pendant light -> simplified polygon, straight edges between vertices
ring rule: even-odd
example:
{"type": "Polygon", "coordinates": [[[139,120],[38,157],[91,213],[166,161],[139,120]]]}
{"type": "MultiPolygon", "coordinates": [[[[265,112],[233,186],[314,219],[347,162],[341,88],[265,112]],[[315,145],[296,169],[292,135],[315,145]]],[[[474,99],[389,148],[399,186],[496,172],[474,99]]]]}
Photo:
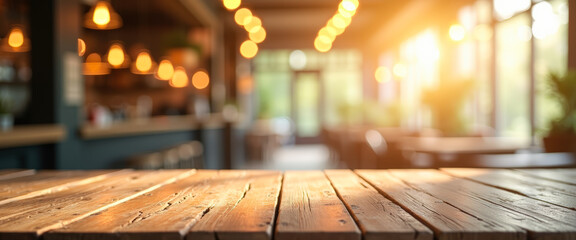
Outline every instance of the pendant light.
{"type": "Polygon", "coordinates": [[[128,68],[130,64],[130,61],[128,56],[122,44],[118,42],[114,42],[116,43],[112,43],[105,58],[112,68],[115,69],[128,68]]]}
{"type": "Polygon", "coordinates": [[[78,54],[80,57],[84,56],[84,55],[86,51],[86,44],[84,40],[80,38],[78,38],[78,54]]]}
{"type": "Polygon", "coordinates": [[[153,60],[148,50],[144,49],[137,54],[136,60],[132,63],[131,70],[132,73],[142,75],[154,74],[156,70],[156,64],[153,60]]]}
{"type": "Polygon", "coordinates": [[[182,88],[188,86],[189,82],[188,77],[186,71],[183,67],[179,66],[174,71],[173,77],[172,78],[169,83],[170,85],[171,86],[175,88],[182,88]]]}
{"type": "Polygon", "coordinates": [[[92,29],[102,30],[106,30],[115,29],[122,27],[122,20],[119,14],[114,10],[109,2],[105,0],[100,0],[96,2],[96,3],[84,17],[84,27],[92,29]]]}
{"type": "Polygon", "coordinates": [[[13,26],[10,30],[8,34],[5,38],[2,39],[2,50],[9,52],[26,52],[30,50],[30,41],[25,35],[22,27],[18,26],[13,26]]]}
{"type": "Polygon", "coordinates": [[[160,80],[164,80],[166,81],[171,80],[174,74],[174,69],[173,65],[170,60],[164,59],[165,60],[161,60],[158,66],[157,73],[156,71],[155,77],[160,80]]]}
{"type": "Polygon", "coordinates": [[[97,53],[91,53],[87,58],[85,63],[83,65],[83,74],[86,75],[106,75],[110,73],[110,69],[108,63],[102,61],[101,56],[97,53]]]}

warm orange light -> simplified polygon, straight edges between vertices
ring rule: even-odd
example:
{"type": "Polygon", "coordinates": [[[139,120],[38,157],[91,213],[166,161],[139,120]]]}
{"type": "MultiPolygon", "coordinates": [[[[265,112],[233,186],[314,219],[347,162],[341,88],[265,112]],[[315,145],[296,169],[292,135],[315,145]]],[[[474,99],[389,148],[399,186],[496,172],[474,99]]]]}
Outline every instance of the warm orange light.
{"type": "Polygon", "coordinates": [[[24,35],[22,29],[18,27],[14,27],[10,32],[8,38],[8,42],[9,46],[13,48],[17,48],[21,47],[24,43],[24,35]]]}
{"type": "Polygon", "coordinates": [[[88,55],[86,61],[83,65],[83,74],[86,75],[104,75],[109,74],[110,70],[107,63],[102,62],[100,55],[96,53],[93,53],[88,55]]]}
{"type": "Polygon", "coordinates": [[[327,24],[327,27],[329,27],[337,34],[335,35],[339,35],[343,33],[345,29],[346,28],[341,28],[336,26],[336,24],[335,24],[333,19],[330,19],[327,24]]]}
{"type": "Polygon", "coordinates": [[[171,78],[169,83],[170,85],[171,86],[177,88],[182,88],[188,86],[188,78],[186,72],[184,68],[179,66],[174,71],[173,77],[171,78]]]}
{"type": "Polygon", "coordinates": [[[255,16],[253,16],[249,22],[244,25],[245,30],[248,32],[253,32],[258,31],[258,29],[262,27],[262,24],[261,19],[255,16]]]}
{"type": "Polygon", "coordinates": [[[100,26],[104,26],[110,23],[110,12],[107,5],[102,1],[98,1],[100,2],[97,2],[95,7],[94,9],[94,13],[92,18],[93,22],[100,26]]]}
{"type": "Polygon", "coordinates": [[[85,54],[86,50],[86,45],[83,39],[79,38],[78,39],[78,52],[79,56],[83,56],[85,54]]]}
{"type": "Polygon", "coordinates": [[[462,25],[458,24],[454,24],[450,26],[449,31],[449,35],[452,40],[457,41],[461,41],[465,38],[466,32],[465,28],[462,25]]]}
{"type": "Polygon", "coordinates": [[[380,83],[389,81],[392,79],[392,75],[390,69],[387,67],[383,66],[379,66],[376,70],[375,73],[375,77],[376,81],[380,83]]]}
{"type": "Polygon", "coordinates": [[[259,43],[263,42],[266,38],[267,35],[265,30],[263,27],[259,27],[257,31],[253,32],[249,32],[249,36],[250,40],[254,41],[255,43],[259,43]]]}
{"type": "Polygon", "coordinates": [[[318,36],[324,36],[330,39],[330,41],[334,41],[336,37],[336,33],[335,30],[333,30],[327,27],[324,27],[319,31],[318,36]]]}
{"type": "Polygon", "coordinates": [[[200,90],[206,88],[209,84],[210,81],[209,76],[205,71],[201,70],[198,70],[192,77],[192,84],[195,88],[200,90]]]}
{"type": "Polygon", "coordinates": [[[350,18],[354,16],[356,12],[354,9],[354,11],[350,11],[345,8],[342,4],[340,4],[338,10],[339,14],[341,14],[343,16],[347,18],[350,18]]]}
{"type": "Polygon", "coordinates": [[[137,57],[136,62],[136,67],[138,71],[145,72],[150,71],[152,67],[152,60],[148,52],[140,52],[137,57]]]}
{"type": "Polygon", "coordinates": [[[256,43],[250,40],[247,40],[243,42],[240,47],[240,52],[243,57],[249,59],[254,57],[258,52],[258,47],[256,43]]]}
{"type": "Polygon", "coordinates": [[[233,10],[237,8],[241,5],[241,0],[223,0],[223,4],[225,8],[229,10],[233,10]]]}
{"type": "Polygon", "coordinates": [[[122,26],[122,20],[120,16],[113,10],[109,2],[104,0],[101,0],[96,2],[92,9],[85,15],[84,24],[85,27],[93,29],[97,29],[101,30],[108,29],[114,29],[118,28],[122,26]]]}
{"type": "Polygon", "coordinates": [[[342,8],[349,12],[355,12],[359,4],[358,0],[344,0],[339,4],[343,7],[342,8]]]}
{"type": "Polygon", "coordinates": [[[128,62],[127,64],[126,55],[123,46],[119,43],[115,43],[110,46],[108,53],[107,58],[108,63],[114,68],[124,68],[128,67],[128,62]]]}
{"type": "Polygon", "coordinates": [[[319,51],[320,52],[325,52],[329,51],[332,47],[332,43],[328,37],[321,36],[317,36],[314,42],[315,49],[319,51]]]}
{"type": "Polygon", "coordinates": [[[400,63],[398,63],[394,65],[393,70],[394,75],[399,78],[405,78],[407,75],[407,68],[404,64],[400,63]]]}
{"type": "Polygon", "coordinates": [[[335,27],[340,28],[346,28],[347,26],[347,22],[344,17],[340,14],[336,14],[332,19],[332,23],[335,27]]]}
{"type": "Polygon", "coordinates": [[[133,63],[131,68],[131,72],[135,74],[153,74],[156,70],[156,64],[152,59],[148,51],[146,50],[141,50],[138,54],[135,61],[133,63]]]}
{"type": "Polygon", "coordinates": [[[169,60],[164,60],[160,61],[156,75],[156,78],[160,80],[171,80],[174,74],[174,68],[172,64],[169,60]]]}
{"type": "Polygon", "coordinates": [[[252,17],[253,17],[252,13],[249,9],[245,8],[242,8],[237,10],[234,16],[235,21],[238,25],[243,26],[251,21],[252,17]]]}

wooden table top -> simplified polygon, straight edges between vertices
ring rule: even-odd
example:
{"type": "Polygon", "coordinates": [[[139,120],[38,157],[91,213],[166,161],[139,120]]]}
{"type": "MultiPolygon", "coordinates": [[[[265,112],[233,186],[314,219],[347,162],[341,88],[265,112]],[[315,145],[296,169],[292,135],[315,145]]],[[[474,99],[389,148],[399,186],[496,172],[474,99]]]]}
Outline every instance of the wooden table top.
{"type": "Polygon", "coordinates": [[[141,171],[129,170],[60,171],[0,170],[0,239],[213,239],[274,239],[278,240],[295,239],[333,240],[412,239],[576,239],[576,169],[420,169],[416,170],[360,170],[288,171],[284,172],[252,170],[176,170],[141,171]]]}
{"type": "Polygon", "coordinates": [[[510,153],[514,153],[519,150],[528,149],[531,147],[530,139],[526,138],[485,137],[405,137],[401,139],[401,146],[402,150],[436,154],[477,154],[510,153]]]}

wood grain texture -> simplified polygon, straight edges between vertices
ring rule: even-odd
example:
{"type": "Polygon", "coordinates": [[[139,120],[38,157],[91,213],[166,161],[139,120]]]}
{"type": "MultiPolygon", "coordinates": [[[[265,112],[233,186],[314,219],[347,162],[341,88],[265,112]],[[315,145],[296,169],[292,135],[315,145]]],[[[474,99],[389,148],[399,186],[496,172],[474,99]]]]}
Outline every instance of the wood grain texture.
{"type": "MultiPolygon", "coordinates": [[[[210,209],[197,224],[191,227],[186,239],[203,240],[217,240],[216,232],[224,223],[227,218],[231,216],[231,212],[235,210],[240,203],[244,202],[245,198],[251,191],[253,180],[250,172],[239,170],[225,170],[220,171],[221,177],[219,184],[214,186],[211,190],[211,194],[214,200],[210,209]]],[[[234,238],[234,231],[230,232],[223,231],[221,235],[234,238]]],[[[261,238],[266,236],[256,233],[255,235],[261,238]]],[[[244,221],[254,220],[256,219],[244,219],[244,221]]],[[[250,223],[242,223],[246,226],[250,225],[250,223]]],[[[269,217],[266,221],[271,221],[269,217]]],[[[230,226],[222,226],[224,227],[230,228],[230,226]]],[[[250,199],[254,198],[251,194],[250,199]]],[[[233,222],[237,222],[236,220],[232,220],[233,222]]]]}
{"type": "Polygon", "coordinates": [[[283,185],[275,235],[275,240],[298,240],[302,239],[331,240],[361,240],[361,234],[353,219],[348,212],[344,205],[338,197],[323,173],[319,171],[289,171],[284,174],[283,185]]]}
{"type": "Polygon", "coordinates": [[[61,191],[0,205],[0,239],[35,239],[44,232],[61,227],[89,216],[148,192],[183,177],[190,175],[195,171],[187,170],[172,170],[170,171],[149,171],[129,172],[111,176],[101,181],[88,185],[77,186],[61,191]]]}
{"type": "Polygon", "coordinates": [[[441,170],[455,176],[468,179],[492,186],[500,188],[520,194],[532,198],[576,210],[576,186],[569,184],[539,178],[535,178],[531,175],[523,172],[504,169],[443,169],[441,170]]]}
{"type": "Polygon", "coordinates": [[[365,181],[349,170],[326,170],[325,173],[339,196],[343,201],[361,228],[364,240],[390,239],[405,240],[429,240],[433,239],[432,231],[425,226],[400,207],[383,196],[365,181]]]}
{"type": "Polygon", "coordinates": [[[43,170],[34,175],[24,176],[0,181],[0,205],[24,199],[64,190],[76,186],[93,183],[104,179],[109,176],[130,170],[122,170],[80,171],[61,171],[43,170]]]}
{"type": "Polygon", "coordinates": [[[220,217],[219,224],[216,228],[216,233],[219,240],[264,240],[272,238],[274,224],[282,180],[282,173],[273,171],[250,171],[248,177],[249,187],[242,198],[238,200],[232,209],[220,217]]]}
{"type": "Polygon", "coordinates": [[[0,170],[0,181],[3,180],[19,177],[32,175],[36,173],[36,170],[30,169],[2,169],[4,170],[0,170]]]}
{"type": "Polygon", "coordinates": [[[560,207],[503,190],[488,186],[468,180],[453,177],[437,170],[391,170],[390,172],[404,181],[427,192],[476,217],[492,221],[528,231],[530,237],[537,239],[569,239],[576,234],[576,212],[566,208],[560,207]]]}
{"type": "Polygon", "coordinates": [[[195,174],[164,186],[122,203],[109,208],[101,212],[72,223],[62,228],[51,231],[44,234],[44,239],[49,240],[96,239],[182,239],[192,224],[202,217],[211,208],[211,202],[206,201],[206,194],[212,186],[211,184],[218,175],[216,170],[202,170],[195,174]]]}
{"type": "Polygon", "coordinates": [[[536,177],[562,182],[576,185],[576,171],[574,168],[570,168],[564,169],[561,168],[557,169],[515,169],[515,171],[520,171],[531,175],[536,177]]]}
{"type": "Polygon", "coordinates": [[[484,219],[471,215],[463,210],[454,206],[439,198],[409,184],[391,175],[389,171],[381,170],[356,170],[357,173],[385,195],[428,226],[434,231],[436,239],[443,240],[487,239],[525,239],[526,235],[524,231],[499,222],[494,221],[489,218],[484,219]]]}

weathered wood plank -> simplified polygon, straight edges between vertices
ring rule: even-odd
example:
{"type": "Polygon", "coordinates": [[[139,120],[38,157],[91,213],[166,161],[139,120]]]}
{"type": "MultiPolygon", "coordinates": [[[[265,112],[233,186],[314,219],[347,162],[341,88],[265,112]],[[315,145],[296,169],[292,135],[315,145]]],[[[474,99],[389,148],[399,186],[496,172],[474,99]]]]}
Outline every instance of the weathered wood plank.
{"type": "Polygon", "coordinates": [[[194,173],[193,170],[173,170],[169,171],[149,171],[129,172],[110,176],[101,181],[92,184],[73,187],[59,192],[34,197],[15,202],[11,202],[0,206],[0,239],[35,239],[43,233],[53,229],[57,229],[74,222],[146,193],[171,182],[194,173]]]}
{"type": "Polygon", "coordinates": [[[470,169],[443,169],[441,170],[455,176],[468,179],[518,193],[523,195],[529,197],[576,210],[576,186],[559,182],[551,181],[539,178],[534,178],[533,176],[523,172],[515,171],[504,169],[470,169]]]}
{"type": "MultiPolygon", "coordinates": [[[[182,239],[190,230],[194,226],[210,219],[209,215],[217,215],[224,202],[229,202],[231,198],[235,202],[242,198],[243,194],[246,190],[246,185],[244,180],[246,176],[246,171],[219,171],[218,175],[207,181],[201,189],[193,192],[194,196],[189,201],[185,201],[152,218],[147,221],[137,221],[122,229],[118,233],[122,239],[182,239]]],[[[215,233],[213,231],[207,234],[210,237],[214,237],[215,233]]]]}
{"type": "Polygon", "coordinates": [[[576,168],[560,168],[558,169],[517,169],[514,171],[519,171],[527,173],[540,178],[544,178],[561,182],[572,184],[576,184],[576,168]]]}
{"type": "Polygon", "coordinates": [[[72,187],[91,183],[102,180],[109,176],[130,170],[122,170],[80,171],[63,171],[43,170],[34,175],[24,176],[5,180],[0,182],[0,205],[33,197],[64,190],[72,187]]]}
{"type": "Polygon", "coordinates": [[[285,173],[284,177],[276,229],[275,236],[275,240],[298,240],[302,239],[331,240],[361,240],[361,234],[353,219],[348,212],[344,205],[338,197],[323,173],[319,171],[290,171],[285,173]]]}
{"type": "Polygon", "coordinates": [[[203,214],[210,209],[210,203],[201,204],[204,198],[203,194],[210,189],[211,183],[219,174],[214,170],[202,170],[190,176],[166,185],[120,204],[111,207],[103,211],[67,225],[63,228],[57,229],[47,232],[42,236],[46,240],[98,239],[136,239],[140,237],[144,239],[182,239],[191,224],[200,219],[203,214]],[[150,228],[148,224],[140,228],[140,222],[156,223],[162,225],[166,221],[171,223],[161,230],[150,228]],[[140,234],[134,230],[142,229],[140,234]]]}
{"type": "Polygon", "coordinates": [[[36,173],[36,170],[30,169],[2,169],[4,170],[0,170],[0,181],[2,180],[14,178],[19,177],[32,175],[36,173]]]}
{"type": "Polygon", "coordinates": [[[450,176],[437,170],[390,170],[391,174],[416,187],[468,213],[481,219],[487,219],[526,230],[531,238],[540,239],[572,239],[576,233],[576,212],[566,208],[560,207],[503,190],[468,180],[450,176]]]}
{"type": "MultiPolygon", "coordinates": [[[[281,172],[261,171],[253,171],[249,171],[249,188],[245,193],[243,198],[238,201],[231,210],[222,215],[218,221],[219,225],[216,228],[217,240],[268,240],[272,238],[272,234],[281,186],[282,176],[281,172]]],[[[204,222],[217,219],[206,218],[204,222]]],[[[212,217],[217,215],[209,214],[212,217]]],[[[191,234],[189,239],[193,239],[191,234]]]]}
{"type": "MultiPolygon", "coordinates": [[[[382,193],[423,222],[435,232],[436,239],[443,240],[492,239],[526,239],[525,231],[493,220],[489,218],[482,219],[472,215],[450,204],[449,203],[407,183],[391,175],[389,171],[381,170],[356,170],[356,172],[374,186],[382,193]]],[[[486,208],[485,206],[479,205],[478,207],[486,208]]],[[[487,211],[492,212],[488,207],[487,211]]]]}
{"type": "Polygon", "coordinates": [[[407,240],[418,240],[433,239],[432,231],[425,226],[400,207],[383,196],[375,189],[362,179],[349,170],[326,170],[325,172],[337,193],[354,217],[361,228],[364,240],[388,239],[407,240]]]}

